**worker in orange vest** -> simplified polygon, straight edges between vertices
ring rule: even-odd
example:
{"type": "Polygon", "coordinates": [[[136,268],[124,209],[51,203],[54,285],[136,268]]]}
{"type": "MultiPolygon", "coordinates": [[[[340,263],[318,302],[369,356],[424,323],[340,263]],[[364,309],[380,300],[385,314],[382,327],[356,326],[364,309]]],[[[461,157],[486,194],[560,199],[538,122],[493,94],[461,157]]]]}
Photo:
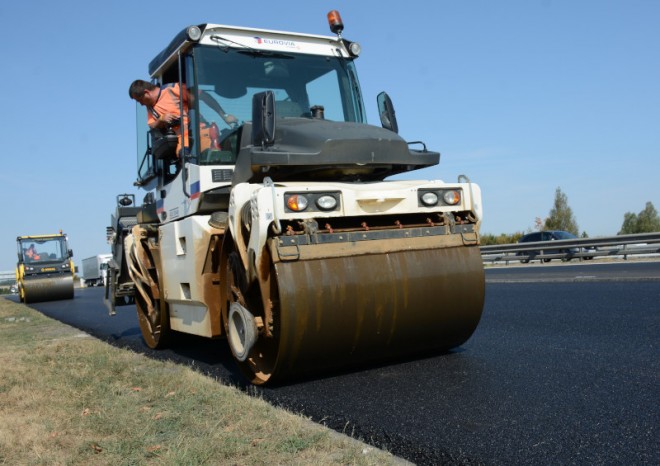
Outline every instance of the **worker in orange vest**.
{"type": "Polygon", "coordinates": [[[40,256],[37,252],[34,244],[31,244],[30,246],[25,253],[28,258],[32,260],[39,260],[40,256]]]}
{"type": "MultiPolygon", "coordinates": [[[[135,80],[129,88],[129,96],[148,109],[147,121],[149,128],[166,129],[170,126],[179,137],[179,144],[177,148],[177,155],[182,147],[180,135],[181,127],[181,99],[183,99],[183,125],[188,128],[188,114],[190,95],[184,85],[183,98],[179,83],[172,83],[159,86],[143,80],[135,80]]],[[[216,101],[204,92],[200,92],[200,98],[218,113],[227,124],[231,125],[237,122],[236,118],[232,115],[225,113],[216,101]]],[[[184,146],[188,146],[188,136],[184,135],[184,146]]]]}

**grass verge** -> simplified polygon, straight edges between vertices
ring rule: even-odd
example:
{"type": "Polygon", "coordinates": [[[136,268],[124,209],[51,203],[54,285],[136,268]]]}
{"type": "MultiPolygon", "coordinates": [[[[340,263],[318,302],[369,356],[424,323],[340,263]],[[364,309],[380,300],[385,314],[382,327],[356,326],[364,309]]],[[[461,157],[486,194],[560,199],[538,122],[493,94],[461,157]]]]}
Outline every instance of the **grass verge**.
{"type": "Polygon", "coordinates": [[[154,361],[142,355],[113,347],[52,319],[28,307],[0,298],[0,464],[134,465],[139,464],[177,465],[228,464],[351,464],[366,465],[399,464],[401,460],[389,454],[333,432],[302,417],[274,407],[185,367],[166,362],[154,361]]]}

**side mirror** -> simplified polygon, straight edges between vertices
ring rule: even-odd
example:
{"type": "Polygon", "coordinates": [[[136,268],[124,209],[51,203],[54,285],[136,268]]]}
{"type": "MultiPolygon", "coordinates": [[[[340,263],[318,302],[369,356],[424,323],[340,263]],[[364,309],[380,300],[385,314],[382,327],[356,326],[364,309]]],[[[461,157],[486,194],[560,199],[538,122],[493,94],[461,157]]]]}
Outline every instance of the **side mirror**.
{"type": "Polygon", "coordinates": [[[275,116],[274,93],[271,91],[265,91],[254,95],[252,101],[252,145],[256,147],[262,147],[274,144],[275,134],[275,116]]]}
{"type": "Polygon", "coordinates": [[[73,256],[73,251],[70,249],[69,248],[68,253],[70,258],[74,257],[73,256]]]}
{"type": "Polygon", "coordinates": [[[396,119],[394,108],[391,99],[386,92],[380,92],[377,97],[378,110],[381,122],[382,127],[391,131],[398,134],[398,125],[396,119]]]}

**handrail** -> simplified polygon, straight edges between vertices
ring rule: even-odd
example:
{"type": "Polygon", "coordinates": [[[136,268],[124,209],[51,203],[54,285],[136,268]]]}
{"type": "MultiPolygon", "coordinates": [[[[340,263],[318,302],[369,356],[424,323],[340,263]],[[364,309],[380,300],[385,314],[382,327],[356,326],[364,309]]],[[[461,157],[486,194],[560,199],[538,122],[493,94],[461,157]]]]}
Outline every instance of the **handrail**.
{"type": "Polygon", "coordinates": [[[628,255],[643,254],[660,254],[660,232],[646,233],[594,238],[581,238],[566,240],[558,240],[483,246],[480,247],[482,258],[485,262],[508,261],[522,261],[559,259],[570,260],[574,258],[587,259],[600,256],[623,256],[626,260],[628,255]]]}

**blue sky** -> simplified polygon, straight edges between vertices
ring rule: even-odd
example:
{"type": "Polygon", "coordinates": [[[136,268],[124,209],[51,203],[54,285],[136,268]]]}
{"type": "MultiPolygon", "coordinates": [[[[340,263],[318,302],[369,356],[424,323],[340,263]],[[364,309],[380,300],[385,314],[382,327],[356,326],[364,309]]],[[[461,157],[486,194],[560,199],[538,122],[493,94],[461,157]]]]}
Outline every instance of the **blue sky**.
{"type": "Polygon", "coordinates": [[[363,52],[357,63],[370,122],[376,125],[376,93],[386,89],[395,103],[401,136],[409,140],[420,140],[441,153],[441,165],[410,174],[408,178],[454,180],[462,173],[481,186],[484,197],[483,232],[497,234],[533,229],[535,218],[548,216],[557,186],[566,194],[580,229],[592,236],[614,235],[620,229],[625,211],[639,213],[649,200],[660,210],[660,0],[523,0],[495,2],[491,0],[326,1],[316,0],[230,2],[210,1],[109,2],[27,0],[0,4],[0,39],[4,46],[1,127],[5,130],[1,151],[0,198],[5,200],[0,234],[0,271],[15,267],[15,237],[22,234],[68,233],[78,264],[82,258],[110,251],[104,238],[117,193],[130,192],[141,200],[145,193],[134,189],[136,161],[135,108],[126,91],[135,78],[148,79],[147,64],[185,26],[207,22],[329,35],[325,13],[338,8],[345,23],[344,37],[361,43],[363,52]]]}

